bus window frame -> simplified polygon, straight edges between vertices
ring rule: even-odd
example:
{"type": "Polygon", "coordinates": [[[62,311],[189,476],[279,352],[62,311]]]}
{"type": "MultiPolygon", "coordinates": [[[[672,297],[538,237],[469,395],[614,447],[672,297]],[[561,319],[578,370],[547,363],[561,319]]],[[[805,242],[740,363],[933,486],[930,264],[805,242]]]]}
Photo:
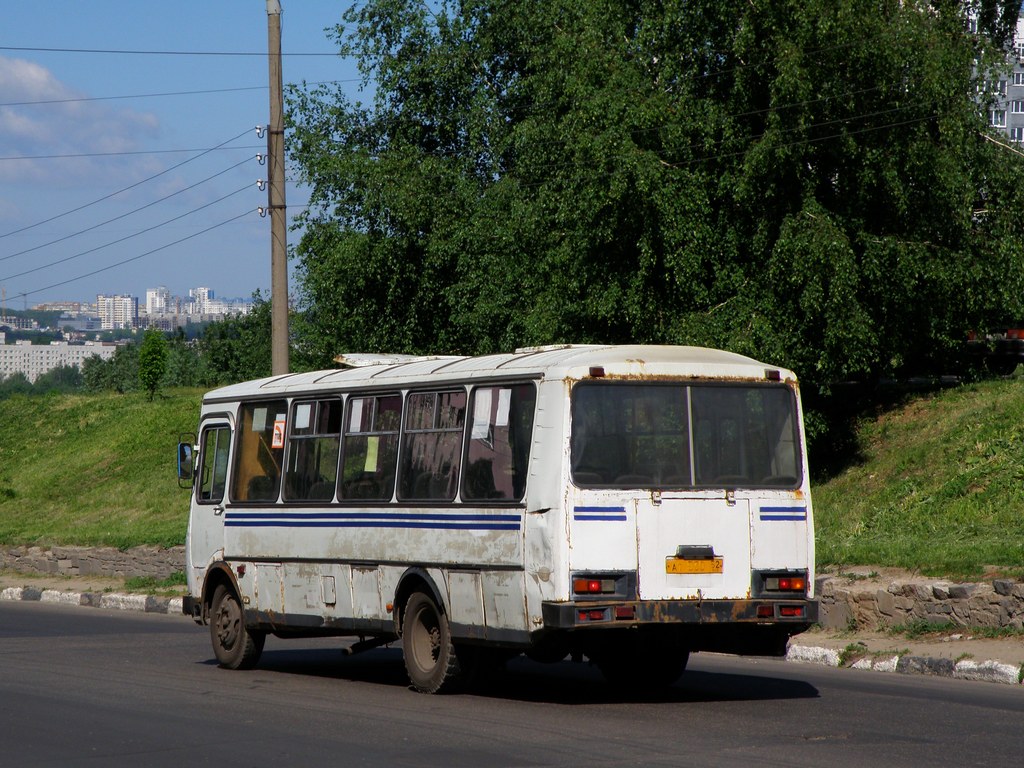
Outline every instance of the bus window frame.
{"type": "MultiPolygon", "coordinates": [[[[353,391],[345,392],[340,445],[336,497],[340,503],[361,505],[374,504],[388,504],[394,500],[398,481],[402,435],[406,404],[405,396],[401,390],[385,390],[383,391],[353,391]],[[394,465],[389,477],[386,468],[382,478],[381,491],[385,490],[390,480],[390,491],[387,496],[377,495],[366,496],[350,495],[346,494],[346,485],[350,483],[359,484],[358,480],[346,481],[345,476],[349,450],[346,445],[349,438],[366,439],[394,436],[394,465]],[[380,412],[379,401],[393,398],[397,398],[399,406],[398,411],[398,422],[396,430],[384,430],[376,428],[380,412]],[[353,403],[358,400],[372,402],[371,431],[351,431],[351,424],[353,403]]],[[[364,462],[369,452],[363,454],[364,462]]],[[[379,467],[375,467],[374,472],[379,471],[379,467]]],[[[379,441],[376,448],[379,452],[379,441]]]]}
{"type": "MultiPolygon", "coordinates": [[[[245,473],[247,486],[244,499],[240,497],[238,485],[243,475],[239,463],[243,458],[243,444],[249,431],[253,433],[244,415],[247,408],[254,409],[267,406],[265,424],[270,424],[272,429],[280,412],[272,411],[272,407],[283,403],[282,411],[286,420],[285,429],[287,435],[290,399],[286,396],[272,398],[244,400],[240,401],[235,416],[236,432],[231,456],[230,479],[227,496],[233,504],[252,505],[272,505],[280,502],[283,481],[286,440],[280,448],[267,447],[271,461],[276,463],[276,481],[272,486],[276,492],[267,498],[249,498],[248,488],[254,480],[268,475],[260,475],[250,472],[245,473]],[[274,455],[277,451],[276,461],[274,455]]],[[[252,458],[246,452],[244,456],[247,460],[252,458]]],[[[262,444],[259,437],[256,444],[262,444]]]]}
{"type": "MultiPolygon", "coordinates": [[[[514,506],[522,504],[527,495],[530,472],[529,470],[536,427],[537,406],[539,399],[538,387],[535,380],[525,379],[506,381],[483,381],[472,384],[469,388],[466,410],[461,476],[459,482],[458,500],[462,503],[473,506],[514,506]],[[519,469],[523,473],[521,493],[509,497],[497,498],[468,498],[465,492],[470,472],[470,448],[473,440],[476,400],[477,393],[481,390],[489,389],[494,390],[506,389],[513,390],[518,387],[530,387],[533,395],[531,408],[529,434],[526,439],[526,452],[524,466],[519,469]]],[[[512,401],[510,400],[509,424],[512,419],[512,401]]],[[[513,478],[513,492],[516,486],[513,478]]],[[[516,468],[513,460],[511,468],[516,468]]]]}
{"type": "Polygon", "coordinates": [[[203,425],[199,439],[199,453],[194,481],[196,503],[202,505],[221,505],[228,494],[229,483],[228,479],[233,457],[232,446],[233,442],[231,425],[227,422],[213,422],[203,425]],[[204,497],[204,472],[206,468],[206,459],[208,452],[207,439],[211,433],[218,433],[214,443],[211,467],[213,474],[211,478],[211,488],[215,489],[217,458],[220,449],[223,445],[225,457],[223,483],[219,497],[204,497]],[[219,434],[226,431],[226,435],[219,434]]]}
{"type": "MultiPolygon", "coordinates": [[[[471,385],[464,383],[452,382],[433,387],[412,389],[405,392],[400,435],[395,497],[400,504],[413,505],[425,504],[430,505],[436,504],[449,505],[460,503],[459,492],[461,488],[465,438],[471,385]],[[450,495],[441,496],[433,495],[423,496],[415,495],[415,489],[428,474],[426,470],[417,472],[410,487],[412,494],[406,495],[404,486],[407,474],[412,468],[405,465],[408,454],[410,466],[413,460],[411,452],[415,450],[410,444],[417,435],[434,435],[438,438],[445,435],[457,435],[454,454],[455,462],[454,477],[447,477],[431,472],[426,484],[430,487],[432,481],[444,479],[451,489],[450,495]],[[457,428],[446,428],[438,425],[442,422],[441,399],[444,395],[461,394],[463,398],[461,425],[457,428]],[[414,414],[411,404],[412,398],[425,395],[433,395],[431,427],[408,428],[408,421],[414,414]]],[[[435,444],[433,453],[437,453],[435,444]]]]}
{"type": "MultiPolygon", "coordinates": [[[[290,402],[288,414],[287,433],[281,481],[281,502],[288,504],[321,504],[330,503],[336,498],[341,464],[342,437],[347,404],[343,393],[338,392],[316,396],[303,396],[294,398],[290,402]],[[332,437],[336,438],[336,455],[333,463],[335,475],[330,496],[322,498],[308,496],[302,497],[292,497],[289,492],[290,477],[298,473],[292,471],[291,466],[300,444],[307,442],[322,441],[332,437]],[[338,433],[316,431],[319,427],[322,403],[330,403],[339,408],[338,433]],[[310,432],[306,434],[297,434],[298,409],[305,405],[312,406],[310,432]]],[[[310,486],[315,487],[316,483],[310,486]]]]}

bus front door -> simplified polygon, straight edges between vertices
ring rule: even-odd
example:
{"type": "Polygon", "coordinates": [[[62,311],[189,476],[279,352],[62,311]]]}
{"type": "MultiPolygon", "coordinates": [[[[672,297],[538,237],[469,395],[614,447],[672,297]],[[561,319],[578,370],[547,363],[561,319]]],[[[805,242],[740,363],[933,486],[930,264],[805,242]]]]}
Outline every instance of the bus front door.
{"type": "Polygon", "coordinates": [[[189,520],[187,559],[188,570],[187,574],[190,593],[195,596],[200,594],[206,569],[213,560],[223,556],[224,540],[224,510],[227,470],[229,464],[232,428],[228,421],[205,422],[200,433],[200,452],[198,460],[198,470],[189,520]]]}

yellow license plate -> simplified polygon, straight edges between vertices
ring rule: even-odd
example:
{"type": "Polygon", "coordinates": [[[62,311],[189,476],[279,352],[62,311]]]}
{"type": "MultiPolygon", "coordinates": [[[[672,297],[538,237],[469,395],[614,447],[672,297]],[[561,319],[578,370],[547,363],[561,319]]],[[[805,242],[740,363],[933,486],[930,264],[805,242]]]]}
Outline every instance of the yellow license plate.
{"type": "Polygon", "coordinates": [[[666,560],[666,573],[673,574],[690,574],[723,573],[724,558],[720,557],[716,557],[711,559],[690,559],[670,558],[666,560]]]}

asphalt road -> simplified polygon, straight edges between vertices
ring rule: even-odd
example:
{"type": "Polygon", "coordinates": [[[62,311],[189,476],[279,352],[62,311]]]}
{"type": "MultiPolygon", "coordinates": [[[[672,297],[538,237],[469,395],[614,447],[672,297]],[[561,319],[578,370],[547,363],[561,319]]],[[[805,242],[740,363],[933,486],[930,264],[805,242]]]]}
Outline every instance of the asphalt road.
{"type": "Polygon", "coordinates": [[[545,666],[518,660],[476,694],[424,697],[407,689],[399,652],[385,648],[348,659],[339,654],[340,641],[280,641],[270,637],[260,667],[248,672],[225,672],[214,665],[207,633],[183,617],[130,613],[26,602],[0,603],[0,766],[389,766],[497,767],[502,766],[886,766],[984,766],[1021,764],[1024,693],[1017,687],[799,665],[772,660],[696,655],[683,679],[665,695],[645,700],[617,697],[594,669],[569,663],[545,666]]]}

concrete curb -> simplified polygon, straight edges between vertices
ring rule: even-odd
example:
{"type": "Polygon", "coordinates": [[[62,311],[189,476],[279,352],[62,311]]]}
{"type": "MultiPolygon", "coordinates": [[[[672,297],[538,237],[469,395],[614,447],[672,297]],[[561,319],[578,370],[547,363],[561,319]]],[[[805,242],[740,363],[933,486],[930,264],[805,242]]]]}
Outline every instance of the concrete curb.
{"type": "Polygon", "coordinates": [[[0,600],[17,601],[34,601],[58,604],[82,606],[114,610],[182,615],[182,597],[170,598],[139,594],[79,592],[67,592],[50,589],[41,590],[31,587],[10,587],[0,590],[0,600]]]}
{"type": "MultiPolygon", "coordinates": [[[[885,655],[872,658],[862,658],[851,664],[849,668],[884,672],[923,675],[1015,685],[1021,685],[1021,669],[1013,665],[991,660],[981,662],[968,659],[957,661],[951,659],[904,655],[885,655]]],[[[835,667],[843,666],[840,653],[832,648],[798,645],[794,644],[787,649],[786,660],[799,663],[809,663],[835,667]]]]}

